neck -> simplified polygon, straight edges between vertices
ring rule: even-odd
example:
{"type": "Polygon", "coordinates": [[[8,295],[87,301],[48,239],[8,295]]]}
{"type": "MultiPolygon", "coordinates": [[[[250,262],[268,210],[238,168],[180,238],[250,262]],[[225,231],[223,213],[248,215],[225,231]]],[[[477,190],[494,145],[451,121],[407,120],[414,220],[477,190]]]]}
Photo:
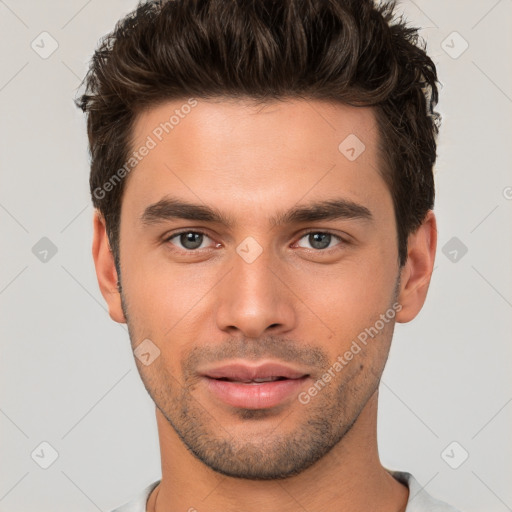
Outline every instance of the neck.
{"type": "Polygon", "coordinates": [[[294,512],[299,509],[320,512],[374,510],[385,512],[405,512],[409,489],[392,477],[381,464],[378,456],[376,427],[377,413],[377,391],[368,402],[351,429],[337,445],[321,459],[300,474],[286,479],[262,481],[235,478],[222,475],[210,469],[190,453],[160,411],[156,410],[161,453],[162,477],[160,484],[154,489],[147,503],[147,512],[162,512],[216,510],[231,512],[239,511],[241,503],[245,512],[256,512],[269,511],[294,512]]]}

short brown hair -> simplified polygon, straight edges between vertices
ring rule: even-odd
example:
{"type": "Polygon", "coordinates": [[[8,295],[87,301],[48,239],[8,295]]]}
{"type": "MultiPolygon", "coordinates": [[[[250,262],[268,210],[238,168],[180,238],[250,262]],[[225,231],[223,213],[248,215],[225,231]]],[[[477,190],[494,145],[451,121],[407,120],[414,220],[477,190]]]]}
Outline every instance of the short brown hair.
{"type": "Polygon", "coordinates": [[[251,98],[261,102],[290,98],[319,99],[351,105],[375,107],[379,136],[380,170],[393,198],[397,228],[399,265],[406,262],[408,236],[417,229],[434,203],[433,167],[436,157],[436,138],[440,122],[440,115],[433,110],[438,100],[436,67],[425,51],[426,45],[419,37],[417,28],[409,27],[403,19],[395,16],[395,1],[375,4],[370,0],[153,0],[139,3],[134,11],[118,22],[114,30],[103,38],[91,60],[89,71],[84,79],[86,91],[75,103],[88,115],[87,127],[91,160],[90,186],[93,203],[105,219],[111,249],[120,273],[119,226],[124,180],[102,195],[97,193],[125,164],[129,154],[134,121],[141,110],[168,100],[191,98],[251,98]]]}

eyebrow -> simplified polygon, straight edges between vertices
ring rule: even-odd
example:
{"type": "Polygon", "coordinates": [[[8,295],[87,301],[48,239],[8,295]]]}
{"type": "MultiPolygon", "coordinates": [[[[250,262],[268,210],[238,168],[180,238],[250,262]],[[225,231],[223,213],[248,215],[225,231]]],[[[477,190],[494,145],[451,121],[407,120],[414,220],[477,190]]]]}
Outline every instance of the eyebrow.
{"type": "MultiPolygon", "coordinates": [[[[270,225],[275,226],[289,224],[311,222],[325,220],[336,220],[347,219],[372,221],[373,217],[371,211],[366,207],[342,197],[310,203],[303,206],[296,206],[287,211],[281,212],[269,219],[270,225]]],[[[167,196],[147,207],[139,218],[143,225],[152,225],[175,219],[182,219],[218,223],[231,228],[235,225],[234,219],[226,215],[216,208],[204,205],[191,203],[175,198],[167,196]]]]}

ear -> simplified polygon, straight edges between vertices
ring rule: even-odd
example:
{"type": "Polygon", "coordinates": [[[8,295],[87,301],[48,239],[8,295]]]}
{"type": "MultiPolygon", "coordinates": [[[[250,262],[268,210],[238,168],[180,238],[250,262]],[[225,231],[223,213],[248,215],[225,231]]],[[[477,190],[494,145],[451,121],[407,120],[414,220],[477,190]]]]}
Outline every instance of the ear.
{"type": "Polygon", "coordinates": [[[106,230],[105,220],[99,211],[96,209],[94,214],[93,227],[93,238],[92,253],[94,261],[98,283],[102,294],[109,308],[109,314],[112,319],[119,323],[126,323],[121,303],[121,296],[117,287],[118,277],[106,230]]]}
{"type": "Polygon", "coordinates": [[[435,215],[430,209],[423,222],[415,232],[409,235],[408,242],[408,255],[407,260],[401,272],[400,292],[398,297],[398,301],[403,308],[397,313],[396,318],[397,322],[404,323],[408,322],[414,318],[422,308],[425,301],[431,278],[434,263],[437,244],[437,225],[435,215]]]}

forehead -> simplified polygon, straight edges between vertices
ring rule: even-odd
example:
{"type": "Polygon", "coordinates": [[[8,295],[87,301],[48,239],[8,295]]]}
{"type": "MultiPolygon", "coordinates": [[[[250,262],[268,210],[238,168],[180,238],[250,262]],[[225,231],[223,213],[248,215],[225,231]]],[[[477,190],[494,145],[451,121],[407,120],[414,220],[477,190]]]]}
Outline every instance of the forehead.
{"type": "MultiPolygon", "coordinates": [[[[185,139],[192,139],[210,151],[190,151],[187,156],[198,161],[223,155],[225,146],[229,145],[232,153],[247,153],[250,149],[263,151],[287,147],[293,150],[297,159],[315,156],[329,155],[347,136],[358,137],[368,150],[367,154],[373,152],[378,133],[374,110],[370,107],[354,107],[343,104],[317,100],[293,99],[284,99],[258,103],[251,99],[193,99],[189,98],[161,103],[140,113],[133,124],[132,143],[134,148],[150,136],[158,146],[175,143],[186,149],[185,139]],[[247,134],[251,137],[252,144],[247,148],[247,134]]],[[[276,151],[271,151],[267,156],[277,156],[276,151]]],[[[294,156],[288,153],[287,158],[294,156]]]]}
{"type": "Polygon", "coordinates": [[[374,110],[368,107],[355,107],[323,101],[295,99],[257,104],[249,100],[220,99],[215,101],[189,98],[162,103],[139,114],[133,126],[131,150],[144,154],[130,173],[125,188],[123,203],[140,212],[151,202],[156,202],[168,193],[198,202],[218,205],[231,200],[230,208],[245,212],[291,206],[305,197],[324,196],[330,192],[342,193],[347,199],[364,203],[383,196],[387,190],[379,170],[378,133],[374,110]]]}

